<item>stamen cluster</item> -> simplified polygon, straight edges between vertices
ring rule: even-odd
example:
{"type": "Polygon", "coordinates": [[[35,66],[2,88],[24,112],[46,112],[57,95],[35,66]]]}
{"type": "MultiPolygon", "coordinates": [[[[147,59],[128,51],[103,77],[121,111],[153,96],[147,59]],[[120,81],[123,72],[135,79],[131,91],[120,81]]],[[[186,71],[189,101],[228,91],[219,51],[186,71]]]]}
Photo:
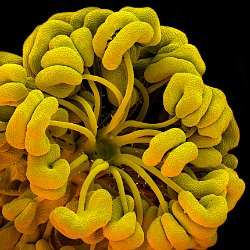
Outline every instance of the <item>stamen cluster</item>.
{"type": "Polygon", "coordinates": [[[74,12],[64,12],[55,14],[36,27],[24,42],[22,56],[0,50],[0,249],[56,249],[128,250],[207,249],[217,243],[217,229],[226,221],[228,213],[235,207],[245,190],[245,184],[236,171],[238,160],[232,151],[239,145],[240,132],[233,113],[222,90],[206,85],[203,80],[206,66],[197,48],[188,41],[186,34],[175,28],[162,25],[155,11],[149,7],[127,7],[115,11],[93,7],[87,7],[74,12]]]}

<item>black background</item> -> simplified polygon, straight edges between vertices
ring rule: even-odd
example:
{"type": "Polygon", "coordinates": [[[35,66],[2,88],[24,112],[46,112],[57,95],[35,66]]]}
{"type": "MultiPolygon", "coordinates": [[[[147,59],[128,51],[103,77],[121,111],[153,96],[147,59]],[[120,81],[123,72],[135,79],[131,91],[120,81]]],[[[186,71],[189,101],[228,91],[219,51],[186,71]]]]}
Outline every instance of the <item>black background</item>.
{"type": "Polygon", "coordinates": [[[205,84],[219,88],[223,90],[227,97],[228,103],[233,110],[241,132],[240,144],[234,151],[239,160],[237,171],[238,175],[246,182],[246,191],[236,206],[228,215],[228,219],[218,230],[218,243],[211,249],[218,249],[222,250],[233,249],[250,249],[249,239],[250,235],[248,227],[249,225],[250,202],[249,197],[249,164],[247,160],[249,154],[248,137],[248,124],[247,117],[249,113],[250,85],[247,62],[249,57],[249,44],[248,40],[249,26],[249,18],[248,9],[246,5],[239,1],[233,1],[231,5],[228,3],[222,6],[212,5],[200,1],[200,4],[184,3],[178,1],[171,3],[173,1],[157,1],[152,0],[130,1],[106,0],[100,1],[54,0],[44,1],[7,1],[1,2],[0,9],[0,50],[6,51],[22,55],[22,46],[24,41],[37,25],[42,24],[52,15],[59,12],[70,11],[76,11],[84,7],[93,6],[110,9],[115,11],[125,6],[144,7],[152,7],[157,13],[160,19],[162,25],[174,27],[186,33],[190,43],[196,46],[206,64],[207,69],[203,77],[205,84]]]}

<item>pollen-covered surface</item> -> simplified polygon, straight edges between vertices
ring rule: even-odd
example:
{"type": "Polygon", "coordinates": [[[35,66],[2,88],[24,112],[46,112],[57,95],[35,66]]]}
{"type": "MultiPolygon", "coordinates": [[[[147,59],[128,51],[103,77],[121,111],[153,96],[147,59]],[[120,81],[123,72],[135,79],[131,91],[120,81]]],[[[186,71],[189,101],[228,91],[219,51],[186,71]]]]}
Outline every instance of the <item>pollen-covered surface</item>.
{"type": "Polygon", "coordinates": [[[162,158],[166,152],[175,147],[185,142],[186,138],[185,134],[181,129],[175,128],[171,128],[173,129],[168,130],[157,135],[150,141],[148,149],[144,152],[142,159],[145,164],[149,166],[155,166],[161,162],[162,158]]]}
{"type": "Polygon", "coordinates": [[[207,249],[215,245],[219,239],[217,232],[227,219],[229,213],[233,213],[246,188],[245,179],[238,174],[241,162],[234,150],[240,142],[240,129],[232,109],[223,90],[204,81],[206,67],[203,56],[195,45],[190,43],[187,33],[162,23],[155,10],[150,7],[139,7],[125,6],[117,11],[91,6],[74,11],[55,13],[33,30],[24,41],[21,56],[0,50],[0,249],[7,250],[19,249],[64,250],[70,249],[93,250],[172,250],[207,249]]]}

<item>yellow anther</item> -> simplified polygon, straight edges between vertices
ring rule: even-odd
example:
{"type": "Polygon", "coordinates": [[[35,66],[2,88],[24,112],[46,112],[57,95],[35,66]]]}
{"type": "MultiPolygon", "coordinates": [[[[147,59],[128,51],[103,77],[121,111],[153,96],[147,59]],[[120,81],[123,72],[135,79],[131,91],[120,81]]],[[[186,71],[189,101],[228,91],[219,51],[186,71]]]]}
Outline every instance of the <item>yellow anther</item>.
{"type": "Polygon", "coordinates": [[[170,177],[176,176],[180,174],[186,164],[197,158],[198,154],[198,149],[194,143],[190,142],[185,142],[175,148],[171,151],[168,154],[161,168],[161,171],[163,175],[170,177]]]}
{"type": "Polygon", "coordinates": [[[197,125],[202,117],[206,112],[211,102],[212,98],[212,90],[210,86],[205,85],[202,97],[202,102],[199,108],[195,111],[182,119],[182,123],[186,126],[190,127],[195,126],[197,125]]]}
{"type": "Polygon", "coordinates": [[[20,65],[11,63],[7,63],[0,66],[0,90],[1,94],[0,99],[0,106],[6,106],[4,105],[13,106],[17,106],[25,99],[28,94],[28,91],[25,85],[27,81],[27,74],[25,69],[20,65]]]}
{"type": "Polygon", "coordinates": [[[229,180],[228,184],[226,188],[226,194],[225,198],[226,198],[228,206],[228,211],[231,211],[236,205],[239,200],[242,196],[245,190],[246,186],[245,182],[240,178],[235,170],[229,168],[222,165],[224,170],[225,170],[228,172],[229,176],[229,180]]]}
{"type": "Polygon", "coordinates": [[[86,15],[84,19],[84,27],[88,28],[91,32],[93,36],[96,32],[98,28],[106,19],[110,14],[115,13],[111,10],[107,9],[94,9],[90,11],[86,14],[86,15]]]}
{"type": "Polygon", "coordinates": [[[219,195],[227,186],[229,181],[229,176],[228,174],[225,170],[221,169],[217,169],[210,172],[206,175],[198,180],[193,179],[193,178],[186,173],[181,173],[177,176],[174,177],[173,180],[175,182],[181,187],[185,190],[190,191],[196,198],[200,198],[206,195],[211,194],[219,195]]]}
{"type": "Polygon", "coordinates": [[[116,241],[123,240],[127,238],[132,235],[135,231],[136,225],[136,216],[135,212],[129,212],[125,214],[123,212],[122,204],[119,196],[113,200],[112,211],[112,215],[111,219],[107,225],[103,228],[103,233],[105,237],[111,241],[116,241]]]}
{"type": "Polygon", "coordinates": [[[119,11],[125,11],[133,13],[136,17],[138,17],[140,21],[145,22],[150,24],[154,30],[154,35],[150,42],[145,45],[149,46],[153,46],[156,45],[160,42],[161,38],[161,28],[159,19],[157,14],[152,8],[148,7],[135,7],[127,6],[129,7],[124,7],[119,11]]]}
{"type": "Polygon", "coordinates": [[[0,66],[4,65],[2,64],[7,64],[9,63],[22,65],[23,60],[22,57],[13,53],[4,51],[0,51],[0,66]]]}
{"type": "Polygon", "coordinates": [[[88,28],[84,27],[83,27],[76,30],[71,33],[70,37],[74,44],[77,50],[81,56],[84,62],[84,64],[86,67],[90,67],[93,65],[94,61],[94,53],[92,43],[93,38],[92,34],[88,28]]]}
{"type": "Polygon", "coordinates": [[[44,98],[43,93],[39,90],[32,90],[25,99],[15,110],[15,111],[9,121],[6,130],[6,139],[9,144],[14,147],[20,149],[24,149],[25,147],[25,140],[27,127],[28,123],[30,120],[34,111],[38,105],[44,98]]]}
{"type": "Polygon", "coordinates": [[[185,230],[177,221],[172,214],[168,213],[164,213],[161,217],[161,222],[165,232],[166,236],[168,239],[171,245],[176,249],[192,249],[195,245],[194,239],[189,235],[188,234],[185,230]]]}
{"type": "Polygon", "coordinates": [[[0,248],[2,249],[6,249],[6,246],[8,246],[8,248],[7,250],[13,249],[18,242],[22,234],[15,227],[13,222],[7,222],[2,228],[1,226],[0,233],[0,248]]]}
{"type": "Polygon", "coordinates": [[[56,113],[58,108],[58,102],[56,98],[54,97],[46,97],[45,99],[41,101],[35,110],[30,120],[27,125],[27,128],[25,140],[25,147],[28,153],[32,155],[37,156],[43,155],[49,152],[51,144],[46,134],[46,131],[49,125],[52,115],[56,113]]]}
{"type": "Polygon", "coordinates": [[[166,111],[170,114],[176,114],[176,117],[183,118],[190,114],[194,112],[201,106],[202,102],[202,98],[205,86],[203,82],[201,77],[188,73],[176,73],[170,80],[164,92],[163,97],[163,104],[166,111]]]}
{"type": "Polygon", "coordinates": [[[226,106],[224,110],[218,119],[213,123],[212,124],[202,128],[198,128],[198,133],[204,136],[206,136],[211,137],[215,139],[219,137],[225,131],[233,117],[233,113],[231,108],[228,106],[226,106]]]}
{"type": "Polygon", "coordinates": [[[54,38],[56,36],[61,34],[65,35],[69,35],[73,32],[73,27],[69,24],[63,21],[59,20],[48,20],[37,28],[36,32],[32,36],[30,40],[25,43],[24,44],[23,52],[24,52],[23,56],[24,60],[27,63],[24,63],[25,69],[27,64],[28,68],[29,67],[33,75],[37,75],[38,72],[42,69],[41,64],[41,59],[48,49],[49,44],[50,40],[54,38]]]}
{"type": "Polygon", "coordinates": [[[86,7],[79,10],[75,11],[71,17],[70,22],[71,26],[72,25],[74,29],[75,30],[82,27],[84,24],[84,20],[87,14],[92,11],[95,10],[101,9],[100,8],[92,6],[88,7],[86,7]]]}
{"type": "Polygon", "coordinates": [[[64,98],[71,94],[74,90],[76,86],[81,84],[82,80],[82,77],[80,73],[73,69],[69,67],[61,65],[56,65],[45,68],[38,73],[35,79],[35,86],[39,89],[52,95],[56,97],[63,98],[64,98]]]}
{"type": "Polygon", "coordinates": [[[74,50],[68,47],[60,47],[49,50],[43,55],[43,56],[41,60],[41,66],[44,68],[51,66],[58,65],[62,65],[67,66],[72,68],[81,74],[83,73],[84,69],[84,63],[80,55],[74,50]]]}
{"type": "Polygon", "coordinates": [[[240,131],[237,123],[235,119],[235,117],[233,117],[225,131],[222,134],[222,138],[221,142],[217,145],[214,147],[219,151],[220,151],[223,156],[227,154],[230,150],[238,146],[240,138],[240,131]]]}
{"type": "Polygon", "coordinates": [[[149,166],[155,166],[159,164],[162,160],[163,157],[166,152],[179,145],[185,142],[186,138],[185,134],[182,129],[176,128],[172,128],[168,130],[160,133],[151,139],[148,149],[143,153],[142,159],[145,164],[149,166]]]}
{"type": "Polygon", "coordinates": [[[197,158],[191,161],[190,163],[199,168],[206,168],[213,167],[217,167],[221,164],[222,160],[222,156],[220,152],[213,147],[209,147],[211,148],[202,148],[198,149],[198,154],[197,158]]]}
{"type": "Polygon", "coordinates": [[[209,88],[212,88],[213,96],[212,94],[212,99],[206,112],[204,116],[202,117],[197,125],[198,128],[203,128],[208,126],[214,123],[221,115],[223,111],[227,104],[227,101],[225,95],[220,89],[211,87],[209,88]]]}
{"type": "Polygon", "coordinates": [[[217,228],[205,227],[198,224],[193,221],[188,215],[185,211],[180,205],[178,201],[174,201],[172,205],[172,212],[174,216],[180,224],[186,231],[188,234],[196,238],[202,239],[212,237],[216,234],[217,228]]]}
{"type": "Polygon", "coordinates": [[[83,213],[78,215],[78,214],[65,207],[58,207],[53,210],[50,215],[50,219],[55,228],[56,228],[62,233],[66,236],[72,239],[76,239],[86,237],[90,235],[100,228],[105,227],[110,220],[112,213],[112,198],[110,194],[106,190],[102,189],[97,189],[92,195],[89,200],[83,213]]]}
{"type": "Polygon", "coordinates": [[[161,222],[161,216],[159,216],[151,223],[149,228],[147,232],[147,240],[150,246],[154,248],[153,249],[159,250],[163,249],[170,250],[174,249],[167,237],[161,222]]]}
{"type": "Polygon", "coordinates": [[[45,189],[57,189],[63,187],[67,182],[70,171],[70,167],[68,162],[64,159],[60,159],[60,147],[56,144],[51,144],[49,152],[45,154],[40,156],[28,155],[28,159],[27,164],[28,162],[27,170],[26,174],[29,181],[39,187],[45,189]]]}
{"type": "Polygon", "coordinates": [[[198,201],[191,192],[187,191],[181,191],[178,195],[178,200],[180,205],[192,220],[198,224],[205,227],[211,227],[213,228],[218,227],[223,224],[226,220],[228,211],[227,202],[225,198],[221,196],[217,196],[213,194],[211,194],[204,196],[198,201]]]}
{"type": "Polygon", "coordinates": [[[193,142],[199,148],[209,148],[217,145],[221,142],[222,138],[222,136],[221,135],[216,138],[209,137],[207,136],[202,136],[196,132],[190,136],[187,140],[188,141],[193,142]]]}

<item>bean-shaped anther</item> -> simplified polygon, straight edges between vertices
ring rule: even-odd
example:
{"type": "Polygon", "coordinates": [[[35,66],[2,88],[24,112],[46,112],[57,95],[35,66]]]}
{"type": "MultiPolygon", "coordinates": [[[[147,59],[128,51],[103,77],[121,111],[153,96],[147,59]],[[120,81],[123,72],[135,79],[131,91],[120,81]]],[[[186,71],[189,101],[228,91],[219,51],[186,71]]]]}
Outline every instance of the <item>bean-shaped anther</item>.
{"type": "Polygon", "coordinates": [[[198,201],[191,192],[187,191],[181,191],[178,195],[178,199],[179,203],[184,210],[193,221],[202,226],[207,227],[211,227],[213,228],[218,227],[226,221],[227,217],[228,209],[226,200],[224,197],[211,194],[204,196],[198,201]]]}
{"type": "Polygon", "coordinates": [[[58,65],[62,65],[67,66],[72,68],[81,74],[83,73],[84,69],[84,62],[79,54],[79,53],[68,47],[60,47],[49,50],[43,55],[43,56],[41,60],[41,66],[44,68],[51,66],[58,65]]]}
{"type": "Polygon", "coordinates": [[[183,118],[197,110],[201,106],[202,102],[202,97],[204,89],[204,84],[201,77],[188,73],[176,73],[170,80],[164,92],[163,97],[163,102],[165,110],[170,114],[176,114],[176,117],[183,118]]]}
{"type": "Polygon", "coordinates": [[[9,144],[14,147],[20,149],[24,149],[25,147],[25,140],[27,127],[28,123],[30,120],[34,111],[38,105],[44,98],[44,97],[43,93],[39,90],[32,90],[25,99],[16,109],[8,123],[6,130],[6,139],[9,144]],[[18,125],[18,131],[17,128],[17,123],[18,125]]]}
{"type": "Polygon", "coordinates": [[[190,163],[199,168],[206,168],[213,167],[217,167],[221,164],[222,160],[222,156],[220,152],[213,147],[209,147],[211,148],[199,148],[198,150],[198,154],[197,158],[191,161],[190,163]]]}
{"type": "Polygon", "coordinates": [[[135,21],[128,24],[120,30],[112,41],[110,41],[102,59],[102,63],[105,68],[109,70],[113,70],[117,68],[120,64],[122,60],[122,58],[126,51],[132,47],[136,42],[143,44],[148,43],[152,39],[154,32],[152,27],[147,23],[145,22],[135,21]]]}
{"type": "Polygon", "coordinates": [[[166,236],[164,229],[161,222],[161,216],[159,216],[151,223],[149,228],[147,232],[147,240],[150,246],[154,248],[153,249],[159,250],[163,249],[170,250],[174,249],[170,242],[166,236]]]}
{"type": "Polygon", "coordinates": [[[204,238],[213,237],[215,234],[217,230],[217,228],[211,227],[205,227],[198,224],[193,221],[188,215],[185,211],[180,205],[178,201],[174,201],[172,205],[172,212],[174,216],[181,225],[186,231],[189,234],[196,238],[202,239],[204,238]]]}
{"type": "Polygon", "coordinates": [[[40,156],[28,155],[28,162],[27,170],[26,174],[29,181],[44,189],[54,189],[61,188],[68,181],[68,177],[70,172],[70,167],[68,162],[64,159],[60,159],[60,147],[56,144],[51,144],[49,152],[45,154],[40,156]]]}
{"type": "Polygon", "coordinates": [[[200,120],[198,124],[197,125],[198,128],[203,128],[208,126],[215,122],[221,115],[223,111],[227,104],[227,101],[225,95],[220,89],[211,87],[209,88],[212,88],[213,96],[212,94],[212,99],[208,108],[206,112],[200,120]]]}
{"type": "Polygon", "coordinates": [[[50,220],[54,227],[58,229],[62,233],[66,236],[72,239],[76,239],[88,236],[100,228],[102,228],[107,225],[111,218],[112,214],[112,198],[108,191],[103,189],[99,189],[94,192],[90,198],[84,211],[80,216],[78,214],[65,207],[58,207],[53,210],[50,215],[50,220]]]}
{"type": "Polygon", "coordinates": [[[156,45],[160,42],[161,38],[161,28],[159,19],[156,12],[151,8],[149,7],[135,7],[127,6],[129,7],[124,7],[119,11],[125,11],[133,13],[136,17],[138,17],[140,21],[145,22],[150,24],[154,30],[154,35],[150,42],[147,44],[145,45],[149,46],[153,46],[156,45]]]}
{"type": "Polygon", "coordinates": [[[28,94],[28,91],[25,85],[27,81],[27,73],[25,69],[20,65],[12,63],[8,63],[1,66],[0,67],[0,93],[1,91],[0,100],[0,106],[6,106],[4,105],[13,106],[17,106],[25,99],[28,94]]]}
{"type": "Polygon", "coordinates": [[[93,38],[92,34],[88,28],[84,27],[83,27],[76,30],[71,33],[70,37],[74,44],[77,50],[81,56],[84,62],[84,64],[86,67],[90,67],[93,65],[94,61],[94,53],[92,43],[93,38]]]}
{"type": "Polygon", "coordinates": [[[225,170],[221,169],[217,169],[208,173],[208,174],[201,178],[196,180],[186,173],[181,173],[173,178],[173,181],[176,183],[185,190],[192,192],[192,193],[196,198],[200,198],[206,195],[211,194],[220,195],[218,194],[222,193],[227,186],[229,181],[229,176],[227,172],[225,170]]]}
{"type": "Polygon", "coordinates": [[[27,128],[25,140],[25,147],[28,153],[32,155],[37,156],[43,155],[49,152],[51,144],[50,143],[49,139],[46,134],[46,131],[49,125],[52,115],[56,113],[58,108],[58,102],[56,98],[54,97],[48,97],[41,101],[41,102],[34,111],[34,112],[27,126],[27,128]]]}
{"type": "Polygon", "coordinates": [[[178,222],[171,213],[164,213],[161,217],[161,222],[165,232],[166,236],[171,244],[175,249],[191,249],[196,245],[194,240],[185,230],[178,222]]]}
{"type": "Polygon", "coordinates": [[[172,128],[164,132],[160,133],[151,139],[148,149],[143,153],[142,159],[145,164],[149,166],[155,166],[157,165],[161,162],[163,157],[166,152],[175,147],[185,142],[186,138],[185,134],[182,129],[176,128],[172,128]]]}
{"type": "Polygon", "coordinates": [[[190,142],[185,142],[175,148],[171,151],[168,154],[161,168],[161,173],[166,176],[171,177],[178,176],[181,172],[187,163],[188,163],[197,158],[198,154],[198,149],[194,143],[190,142]]]}
{"type": "Polygon", "coordinates": [[[35,86],[39,89],[52,95],[59,98],[64,98],[71,94],[74,90],[76,86],[81,84],[82,80],[82,77],[80,73],[73,69],[69,67],[61,65],[56,65],[45,68],[38,73],[35,79],[35,86]]]}
{"type": "Polygon", "coordinates": [[[48,20],[37,28],[36,32],[34,35],[34,37],[31,42],[25,43],[24,44],[23,53],[23,57],[25,62],[24,64],[25,68],[30,68],[31,71],[33,75],[37,75],[37,74],[42,68],[41,63],[40,63],[43,56],[46,52],[48,50],[48,46],[51,39],[56,36],[61,34],[65,35],[69,35],[73,32],[73,27],[69,24],[63,21],[59,20],[48,20]]]}

